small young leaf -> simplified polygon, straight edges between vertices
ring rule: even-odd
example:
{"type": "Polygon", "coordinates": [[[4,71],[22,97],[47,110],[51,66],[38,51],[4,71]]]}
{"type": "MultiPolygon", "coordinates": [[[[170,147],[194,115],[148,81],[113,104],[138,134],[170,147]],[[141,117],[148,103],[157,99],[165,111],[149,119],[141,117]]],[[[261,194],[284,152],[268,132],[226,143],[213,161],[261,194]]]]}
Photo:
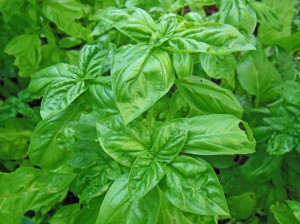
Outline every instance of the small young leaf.
{"type": "Polygon", "coordinates": [[[151,150],[161,158],[165,163],[169,163],[179,154],[183,147],[186,141],[188,132],[187,124],[187,120],[182,119],[178,119],[164,124],[164,125],[158,127],[156,132],[154,133],[155,137],[153,141],[151,150]]]}
{"type": "Polygon", "coordinates": [[[144,153],[138,157],[133,164],[130,172],[128,185],[129,193],[131,200],[139,199],[145,195],[151,190],[155,187],[165,174],[166,170],[166,164],[161,162],[159,159],[148,153],[144,153]]]}
{"type": "Polygon", "coordinates": [[[149,150],[151,143],[151,133],[149,129],[144,122],[140,120],[132,123],[128,125],[126,125],[120,116],[112,116],[102,121],[97,123],[97,130],[99,141],[104,151],[117,162],[125,166],[130,167],[138,156],[145,151],[149,150]]]}
{"type": "Polygon", "coordinates": [[[81,51],[79,57],[79,67],[84,77],[96,77],[101,75],[102,73],[102,69],[104,65],[109,52],[106,50],[100,49],[102,48],[96,45],[85,45],[81,51]]]}

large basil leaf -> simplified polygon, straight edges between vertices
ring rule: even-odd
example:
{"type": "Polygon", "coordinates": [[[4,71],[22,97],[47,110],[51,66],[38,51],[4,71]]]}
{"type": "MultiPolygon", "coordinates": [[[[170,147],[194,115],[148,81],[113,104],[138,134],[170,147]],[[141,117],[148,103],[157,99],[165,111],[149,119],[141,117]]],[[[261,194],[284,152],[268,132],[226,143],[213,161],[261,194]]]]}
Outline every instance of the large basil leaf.
{"type": "Polygon", "coordinates": [[[165,174],[166,170],[166,164],[162,162],[160,158],[153,155],[149,153],[144,153],[138,157],[133,164],[130,172],[128,185],[129,193],[131,200],[138,199],[142,197],[155,187],[165,174]]]}
{"type": "Polygon", "coordinates": [[[136,223],[151,224],[155,224],[158,214],[159,210],[160,200],[158,194],[158,192],[155,188],[142,198],[138,200],[131,201],[129,196],[127,184],[128,184],[128,176],[125,174],[115,181],[109,190],[105,197],[101,206],[99,214],[95,224],[103,224],[130,223],[134,224],[136,223]]]}
{"type": "Polygon", "coordinates": [[[113,26],[121,32],[128,36],[134,40],[139,41],[149,41],[152,35],[156,30],[156,26],[154,21],[150,15],[142,9],[136,8],[129,8],[127,9],[107,9],[101,10],[94,14],[90,19],[97,20],[103,20],[107,22],[113,26]]]}
{"type": "Polygon", "coordinates": [[[202,78],[195,76],[189,76],[175,81],[177,86],[178,86],[179,90],[182,95],[192,107],[201,112],[205,114],[232,114],[238,117],[241,117],[243,112],[243,108],[237,98],[233,94],[232,92],[226,89],[221,87],[214,83],[202,78]]]}
{"type": "Polygon", "coordinates": [[[144,112],[169,91],[174,81],[174,75],[170,58],[166,52],[158,49],[150,50],[148,45],[136,45],[123,50],[117,53],[112,66],[112,87],[115,100],[122,116],[125,122],[128,123],[136,118],[144,112]],[[127,63],[123,63],[125,59],[127,63]]]}
{"type": "Polygon", "coordinates": [[[221,2],[221,6],[219,10],[219,22],[222,23],[233,25],[233,26],[238,28],[240,32],[246,35],[246,36],[250,36],[253,32],[256,26],[256,15],[252,8],[251,8],[249,4],[247,4],[245,0],[222,0],[221,2]]]}
{"type": "Polygon", "coordinates": [[[187,120],[181,119],[177,119],[179,120],[174,120],[163,125],[158,127],[156,132],[155,133],[155,137],[152,143],[152,147],[151,150],[157,155],[166,163],[170,163],[180,152],[185,144],[187,137],[188,131],[187,124],[187,120]]]}
{"type": "Polygon", "coordinates": [[[54,115],[45,119],[38,123],[32,135],[31,141],[29,147],[29,155],[31,162],[36,165],[41,167],[45,169],[55,169],[64,164],[65,161],[69,159],[70,153],[67,149],[69,145],[68,143],[68,139],[72,141],[72,131],[66,128],[71,121],[78,119],[81,109],[80,105],[72,105],[65,110],[60,113],[54,115]]]}
{"type": "Polygon", "coordinates": [[[85,81],[81,81],[77,80],[73,79],[75,80],[70,80],[57,83],[50,86],[45,94],[45,95],[42,101],[41,110],[40,112],[43,119],[47,117],[51,116],[61,111],[71,104],[77,98],[84,92],[86,91],[88,87],[85,81]]]}
{"type": "Polygon", "coordinates": [[[120,116],[112,116],[102,121],[97,123],[97,130],[99,141],[104,151],[117,162],[125,166],[130,167],[136,158],[143,152],[149,150],[151,143],[151,133],[149,129],[145,123],[141,120],[132,123],[128,125],[126,125],[120,116]]]}
{"type": "Polygon", "coordinates": [[[11,173],[0,173],[0,216],[1,222],[9,224],[21,223],[22,216],[27,211],[32,210],[36,210],[42,207],[50,204],[59,202],[61,199],[67,192],[67,188],[75,176],[70,173],[66,174],[62,173],[58,173],[37,169],[30,167],[22,167],[11,173]]]}
{"type": "Polygon", "coordinates": [[[225,54],[240,51],[254,50],[255,48],[237,29],[230,25],[210,22],[206,22],[196,27],[174,33],[174,34],[166,43],[163,47],[171,51],[190,52],[199,52],[213,54],[225,54]]]}
{"type": "Polygon", "coordinates": [[[45,68],[32,75],[32,78],[30,84],[28,88],[31,93],[32,94],[37,98],[43,96],[47,89],[51,84],[57,83],[61,81],[66,81],[72,79],[74,79],[78,77],[79,71],[77,67],[76,66],[62,63],[56,65],[45,68]]]}
{"type": "Polygon", "coordinates": [[[169,201],[181,210],[201,215],[228,215],[229,213],[224,194],[216,175],[210,165],[202,159],[196,159],[186,156],[179,156],[169,165],[165,176],[159,185],[162,190],[169,201]]]}
{"type": "Polygon", "coordinates": [[[80,50],[79,61],[79,67],[84,77],[96,77],[100,75],[101,75],[105,62],[109,52],[106,50],[100,49],[102,48],[96,45],[85,45],[81,51],[80,50]]]}
{"type": "Polygon", "coordinates": [[[219,115],[206,115],[195,117],[189,119],[188,136],[186,143],[184,147],[183,152],[197,155],[221,155],[244,154],[253,153],[255,149],[255,141],[252,135],[252,132],[247,123],[231,115],[219,115]]]}
{"type": "Polygon", "coordinates": [[[276,92],[275,88],[281,83],[281,79],[280,75],[265,55],[263,50],[259,50],[257,51],[249,52],[242,57],[238,62],[237,69],[237,76],[242,88],[246,90],[248,94],[256,96],[256,105],[261,105],[261,104],[270,100],[276,96],[276,92]]]}
{"type": "Polygon", "coordinates": [[[43,6],[43,13],[49,20],[53,22],[57,25],[59,29],[70,35],[88,41],[92,39],[89,36],[91,31],[80,24],[76,20],[83,18],[84,14],[83,7],[80,3],[74,0],[66,0],[62,1],[50,0],[45,0],[42,2],[43,6]]]}

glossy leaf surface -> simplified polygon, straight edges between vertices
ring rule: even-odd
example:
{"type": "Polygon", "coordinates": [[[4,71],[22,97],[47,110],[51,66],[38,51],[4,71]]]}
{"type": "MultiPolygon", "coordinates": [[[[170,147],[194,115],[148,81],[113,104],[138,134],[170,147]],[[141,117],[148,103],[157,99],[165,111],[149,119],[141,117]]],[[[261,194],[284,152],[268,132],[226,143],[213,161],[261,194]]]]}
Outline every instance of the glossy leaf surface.
{"type": "Polygon", "coordinates": [[[211,166],[202,159],[196,159],[186,156],[178,156],[171,164],[168,168],[165,178],[161,181],[160,187],[169,201],[182,210],[200,215],[228,215],[228,210],[225,198],[221,187],[211,166]]]}
{"type": "Polygon", "coordinates": [[[155,189],[151,191],[144,197],[138,200],[131,201],[129,195],[127,186],[128,180],[128,176],[123,174],[119,179],[115,181],[106,195],[101,206],[99,214],[95,224],[104,224],[127,223],[139,223],[152,224],[156,222],[157,217],[160,203],[157,190],[155,189]]]}
{"type": "Polygon", "coordinates": [[[189,129],[187,141],[184,147],[183,152],[197,155],[216,155],[221,154],[225,155],[253,153],[255,148],[255,141],[252,135],[252,132],[247,123],[242,121],[234,116],[230,115],[205,115],[201,116],[195,117],[189,119],[189,129]]]}
{"type": "Polygon", "coordinates": [[[214,83],[202,78],[194,76],[190,76],[176,81],[176,85],[178,86],[179,90],[182,95],[192,107],[205,114],[211,114],[209,113],[220,114],[232,114],[238,117],[242,117],[243,109],[240,103],[237,99],[232,93],[232,92],[215,84],[214,83]]]}
{"type": "Polygon", "coordinates": [[[115,100],[122,116],[126,123],[128,123],[136,118],[167,93],[173,84],[174,80],[174,74],[170,58],[166,52],[158,49],[151,51],[147,45],[137,45],[125,49],[117,53],[112,68],[112,87],[115,100]],[[125,57],[128,63],[124,64],[123,61],[125,57]]]}

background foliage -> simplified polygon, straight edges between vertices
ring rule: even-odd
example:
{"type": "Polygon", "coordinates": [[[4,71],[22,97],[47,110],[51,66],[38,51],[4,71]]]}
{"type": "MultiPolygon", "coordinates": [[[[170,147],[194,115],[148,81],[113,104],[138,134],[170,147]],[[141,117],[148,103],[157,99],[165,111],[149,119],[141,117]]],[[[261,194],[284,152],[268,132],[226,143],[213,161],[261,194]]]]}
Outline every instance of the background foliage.
{"type": "Polygon", "coordinates": [[[137,0],[104,1],[48,0],[1,0],[0,8],[0,223],[170,223],[300,223],[300,84],[299,80],[300,56],[300,0],[164,0],[143,1],[137,0]]]}

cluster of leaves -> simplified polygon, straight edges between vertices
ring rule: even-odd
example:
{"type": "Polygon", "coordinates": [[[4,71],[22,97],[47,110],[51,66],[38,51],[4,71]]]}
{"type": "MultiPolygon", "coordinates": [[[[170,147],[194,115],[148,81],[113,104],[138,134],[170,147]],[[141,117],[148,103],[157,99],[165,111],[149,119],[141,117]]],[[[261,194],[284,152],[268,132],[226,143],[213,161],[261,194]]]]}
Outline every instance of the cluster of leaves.
{"type": "Polygon", "coordinates": [[[229,223],[300,223],[299,211],[300,207],[300,87],[298,58],[300,49],[299,10],[299,0],[261,0],[155,0],[151,1],[132,0],[110,1],[42,0],[5,0],[0,2],[0,22],[2,29],[0,36],[1,98],[0,107],[0,220],[4,223],[84,223],[88,224],[147,223],[169,224],[174,223],[198,224],[229,223]]]}

